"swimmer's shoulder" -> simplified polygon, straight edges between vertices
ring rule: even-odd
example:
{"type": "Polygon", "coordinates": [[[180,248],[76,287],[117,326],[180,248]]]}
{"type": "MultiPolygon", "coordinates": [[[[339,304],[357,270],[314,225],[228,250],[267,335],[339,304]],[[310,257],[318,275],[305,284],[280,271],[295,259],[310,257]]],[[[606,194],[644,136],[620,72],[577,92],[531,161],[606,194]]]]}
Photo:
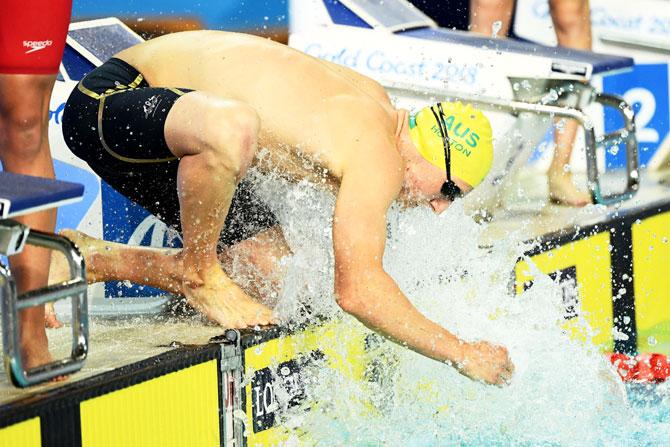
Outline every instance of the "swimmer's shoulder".
{"type": "Polygon", "coordinates": [[[342,167],[352,162],[357,163],[363,160],[386,160],[383,164],[390,169],[396,169],[401,160],[398,156],[396,145],[397,112],[393,109],[389,110],[372,97],[361,95],[342,95],[325,100],[323,104],[323,115],[329,119],[320,121],[328,123],[328,129],[322,129],[326,132],[325,140],[330,142],[331,149],[340,154],[342,167]]]}

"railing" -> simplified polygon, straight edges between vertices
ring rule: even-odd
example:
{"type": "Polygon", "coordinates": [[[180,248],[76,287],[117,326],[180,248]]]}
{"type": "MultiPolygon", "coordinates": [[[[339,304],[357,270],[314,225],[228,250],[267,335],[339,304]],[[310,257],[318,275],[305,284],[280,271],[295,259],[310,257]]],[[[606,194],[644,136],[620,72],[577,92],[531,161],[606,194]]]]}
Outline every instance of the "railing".
{"type": "Polygon", "coordinates": [[[84,260],[72,242],[65,237],[33,230],[13,220],[0,220],[0,254],[7,256],[20,253],[26,244],[59,251],[66,257],[70,271],[70,280],[31,291],[18,296],[15,282],[10,270],[0,262],[0,303],[2,315],[2,326],[5,369],[12,383],[19,387],[25,387],[46,381],[56,377],[73,373],[81,368],[88,352],[88,324],[87,289],[84,260]],[[64,298],[72,298],[72,345],[70,357],[28,369],[24,364],[20,350],[19,311],[64,298]]]}

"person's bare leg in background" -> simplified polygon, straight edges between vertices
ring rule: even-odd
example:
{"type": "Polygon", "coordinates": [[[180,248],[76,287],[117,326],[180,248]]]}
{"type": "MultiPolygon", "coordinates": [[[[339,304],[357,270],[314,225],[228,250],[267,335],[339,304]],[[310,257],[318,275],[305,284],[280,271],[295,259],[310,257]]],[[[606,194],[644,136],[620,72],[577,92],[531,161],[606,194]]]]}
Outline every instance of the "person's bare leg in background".
{"type": "MultiPolygon", "coordinates": [[[[585,206],[591,202],[590,196],[587,192],[579,190],[573,183],[570,168],[570,163],[574,142],[579,125],[573,120],[557,119],[555,129],[555,150],[551,165],[547,173],[550,199],[555,202],[573,206],[585,206]]],[[[590,9],[588,0],[549,0],[551,15],[559,45],[564,47],[587,50],[591,49],[592,40],[590,16],[590,9]]],[[[492,37],[494,33],[498,37],[508,36],[515,0],[471,0],[470,22],[472,31],[492,37]],[[500,29],[496,31],[493,27],[495,22],[499,22],[500,29]]]]}
{"type": "Polygon", "coordinates": [[[470,30],[477,33],[492,36],[494,35],[494,23],[499,23],[499,29],[496,25],[495,37],[506,37],[509,31],[515,0],[471,0],[470,7],[470,30]]]}
{"type": "MultiPolygon", "coordinates": [[[[563,125],[558,125],[555,130],[555,148],[554,157],[548,172],[549,189],[551,199],[559,203],[574,206],[583,206],[591,203],[590,195],[586,192],[578,189],[573,183],[569,165],[575,138],[579,125],[575,120],[565,120],[563,125]]],[[[559,45],[563,47],[586,50],[591,50],[592,40],[589,0],[549,0],[551,15],[559,45]]]]}
{"type": "MultiPolygon", "coordinates": [[[[55,178],[48,140],[49,101],[56,75],[34,75],[0,74],[0,157],[4,170],[15,173],[50,178],[55,178]]],[[[19,313],[20,347],[25,368],[32,368],[51,361],[45,329],[45,311],[43,305],[23,310],[19,313]]],[[[18,294],[47,285],[50,260],[50,250],[27,246],[23,252],[9,258],[10,267],[16,280],[18,294]]],[[[48,210],[15,219],[33,229],[52,232],[55,226],[56,210],[48,210]]]]}

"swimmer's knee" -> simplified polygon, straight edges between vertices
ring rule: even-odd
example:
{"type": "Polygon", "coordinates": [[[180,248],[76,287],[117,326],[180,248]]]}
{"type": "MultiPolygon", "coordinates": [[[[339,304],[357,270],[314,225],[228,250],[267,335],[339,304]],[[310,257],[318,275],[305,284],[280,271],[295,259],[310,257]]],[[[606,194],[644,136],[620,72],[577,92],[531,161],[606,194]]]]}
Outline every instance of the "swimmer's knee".
{"type": "Polygon", "coordinates": [[[239,149],[240,159],[240,167],[244,172],[250,166],[256,153],[257,147],[257,140],[260,127],[260,118],[255,109],[248,105],[243,103],[235,104],[236,111],[235,114],[235,121],[237,144],[239,149]]]}
{"type": "Polygon", "coordinates": [[[220,115],[217,120],[218,124],[213,131],[211,136],[210,149],[218,159],[222,161],[228,169],[234,173],[238,179],[244,175],[255,157],[257,145],[257,138],[260,126],[260,120],[258,114],[252,107],[240,102],[228,103],[217,111],[220,115]]]}
{"type": "Polygon", "coordinates": [[[176,101],[166,120],[165,128],[166,142],[175,155],[180,156],[197,155],[208,164],[210,168],[216,171],[225,170],[235,175],[238,179],[242,177],[252,162],[256,152],[256,145],[260,122],[257,112],[250,106],[244,102],[222,98],[202,92],[194,91],[184,95],[176,101]]]}
{"type": "Polygon", "coordinates": [[[21,103],[17,101],[0,108],[0,119],[7,124],[13,126],[22,130],[35,128],[43,125],[44,119],[42,115],[44,111],[39,107],[34,106],[35,102],[26,101],[21,103]]]}

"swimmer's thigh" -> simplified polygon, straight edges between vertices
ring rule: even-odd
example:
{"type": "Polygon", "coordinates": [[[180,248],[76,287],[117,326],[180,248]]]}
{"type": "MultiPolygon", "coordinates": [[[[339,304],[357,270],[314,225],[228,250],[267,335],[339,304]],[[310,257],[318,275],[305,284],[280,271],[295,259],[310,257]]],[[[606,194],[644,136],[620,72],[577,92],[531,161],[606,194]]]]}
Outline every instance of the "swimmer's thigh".
{"type": "Polygon", "coordinates": [[[67,144],[74,154],[85,161],[106,183],[126,197],[140,205],[169,225],[179,226],[179,203],[177,195],[177,175],[179,159],[170,152],[164,137],[164,124],[171,107],[183,92],[175,89],[145,87],[125,90],[111,94],[91,91],[85,83],[83,89],[75,88],[67,102],[63,117],[63,133],[67,144]]]}
{"type": "MultiPolygon", "coordinates": [[[[140,205],[171,227],[181,231],[177,182],[179,160],[168,145],[170,120],[174,130],[178,128],[181,135],[197,134],[198,124],[206,120],[206,116],[193,116],[188,119],[179,111],[179,104],[189,105],[194,98],[197,103],[202,97],[186,90],[145,87],[108,95],[102,104],[75,88],[68,101],[63,118],[63,132],[66,141],[73,153],[84,160],[106,182],[124,196],[140,205]]],[[[277,224],[277,220],[269,208],[255,193],[251,182],[242,178],[235,192],[220,240],[222,246],[229,246],[253,236],[277,224]]],[[[223,101],[215,104],[231,112],[241,103],[223,101]]]]}
{"type": "Polygon", "coordinates": [[[210,93],[199,91],[193,91],[182,96],[172,107],[165,124],[165,138],[172,153],[179,157],[198,154],[208,151],[218,160],[240,172],[240,179],[251,163],[255,154],[255,143],[259,127],[259,116],[252,107],[241,101],[226,99],[210,93]]]}

